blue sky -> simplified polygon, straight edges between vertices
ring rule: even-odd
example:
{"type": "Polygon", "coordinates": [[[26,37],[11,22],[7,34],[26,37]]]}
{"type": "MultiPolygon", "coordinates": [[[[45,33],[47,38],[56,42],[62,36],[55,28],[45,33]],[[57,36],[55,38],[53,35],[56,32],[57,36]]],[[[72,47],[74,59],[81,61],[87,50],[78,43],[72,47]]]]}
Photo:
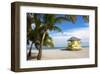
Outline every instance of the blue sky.
{"type": "Polygon", "coordinates": [[[58,32],[54,31],[50,32],[49,33],[52,38],[54,42],[55,47],[66,47],[67,45],[67,41],[70,37],[75,36],[73,37],[77,37],[81,39],[81,43],[83,46],[87,46],[89,43],[89,26],[88,22],[85,22],[82,17],[83,16],[77,16],[77,21],[74,23],[66,21],[64,21],[61,23],[54,24],[56,25],[62,29],[62,32],[58,32]]]}
{"type": "MultiPolygon", "coordinates": [[[[63,32],[68,30],[78,28],[76,29],[81,28],[86,28],[87,27],[88,29],[89,25],[88,22],[85,22],[82,17],[83,16],[77,16],[77,19],[75,23],[73,23],[69,21],[64,21],[61,23],[54,24],[59,27],[60,27],[63,32]]],[[[54,30],[53,32],[49,32],[51,33],[55,33],[54,30]]]]}

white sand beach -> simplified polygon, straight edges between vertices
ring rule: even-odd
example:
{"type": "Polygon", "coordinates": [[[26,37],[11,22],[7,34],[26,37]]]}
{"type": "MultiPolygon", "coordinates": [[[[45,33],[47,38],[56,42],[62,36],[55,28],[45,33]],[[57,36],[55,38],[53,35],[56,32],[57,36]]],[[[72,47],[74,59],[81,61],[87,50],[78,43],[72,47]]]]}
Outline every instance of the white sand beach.
{"type": "MultiPolygon", "coordinates": [[[[82,49],[78,51],[73,51],[65,50],[61,49],[63,50],[53,49],[55,50],[51,49],[43,50],[42,53],[42,60],[46,60],[55,59],[69,59],[82,58],[88,58],[89,56],[89,49],[87,48],[82,48],[82,49]]],[[[33,50],[32,53],[32,57],[37,56],[38,51],[37,50],[33,50]]],[[[37,60],[35,59],[30,59],[33,60],[37,60]]]]}

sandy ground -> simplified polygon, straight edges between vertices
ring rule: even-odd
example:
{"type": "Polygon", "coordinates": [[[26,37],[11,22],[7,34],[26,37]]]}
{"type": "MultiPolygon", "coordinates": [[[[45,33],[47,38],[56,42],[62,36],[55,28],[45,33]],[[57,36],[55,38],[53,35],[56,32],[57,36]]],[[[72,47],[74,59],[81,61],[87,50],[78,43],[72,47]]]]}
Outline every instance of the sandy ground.
{"type": "MultiPolygon", "coordinates": [[[[88,58],[89,56],[89,49],[85,49],[87,48],[83,49],[85,48],[82,49],[78,51],[73,51],[65,50],[61,49],[63,50],[57,50],[53,49],[55,50],[51,49],[50,51],[50,49],[46,50],[43,50],[42,53],[42,60],[56,59],[68,59],[81,58],[88,58]]],[[[33,52],[32,50],[32,57],[37,56],[37,52],[38,53],[35,49],[33,52]]],[[[30,60],[34,60],[36,59],[32,59],[30,60]]]]}

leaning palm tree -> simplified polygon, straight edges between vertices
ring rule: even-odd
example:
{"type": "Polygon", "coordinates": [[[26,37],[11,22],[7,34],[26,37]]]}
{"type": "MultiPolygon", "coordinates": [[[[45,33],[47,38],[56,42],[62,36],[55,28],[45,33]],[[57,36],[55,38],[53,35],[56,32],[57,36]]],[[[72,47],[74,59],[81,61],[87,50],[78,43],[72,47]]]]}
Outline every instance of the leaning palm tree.
{"type": "MultiPolygon", "coordinates": [[[[27,34],[27,43],[28,45],[31,40],[31,42],[28,55],[26,56],[30,57],[31,56],[32,46],[34,44],[36,49],[39,50],[40,50],[40,46],[41,36],[42,38],[44,28],[42,27],[38,27],[38,29],[36,24],[36,27],[33,31],[32,27],[30,27],[31,29],[30,28],[27,34]]],[[[54,47],[53,41],[51,37],[50,37],[48,33],[45,35],[44,42],[43,46],[44,45],[45,46],[54,47]]]]}
{"type": "MultiPolygon", "coordinates": [[[[34,42],[36,46],[36,49],[38,45],[38,47],[39,53],[37,59],[40,60],[42,51],[42,47],[43,45],[47,46],[48,44],[53,46],[51,38],[49,36],[47,31],[50,30],[56,30],[61,31],[61,29],[56,26],[52,25],[56,22],[59,21],[60,23],[60,20],[58,20],[63,18],[54,18],[54,15],[49,15],[47,14],[43,15],[35,14],[34,17],[34,22],[36,26],[34,30],[35,31],[30,31],[32,30],[30,26],[31,26],[30,24],[28,28],[26,29],[28,29],[27,32],[28,30],[27,37],[27,42],[28,44],[30,39],[32,42],[30,47],[29,54],[27,55],[31,56],[30,52],[31,53],[32,46],[34,42]],[[40,18],[43,17],[41,22],[40,18]],[[48,19],[49,19],[51,20],[47,22],[48,19]],[[38,40],[38,44],[37,42],[38,40]],[[49,41],[46,41],[47,40],[49,41]]],[[[31,19],[31,21],[29,20],[30,23],[28,23],[29,25],[33,19],[31,19]]]]}
{"type": "MultiPolygon", "coordinates": [[[[27,56],[27,57],[31,57],[31,53],[33,44],[34,43],[36,49],[39,50],[40,48],[40,40],[39,39],[41,38],[37,38],[39,37],[37,36],[42,37],[38,35],[42,35],[39,33],[40,34],[36,33],[33,29],[29,34],[28,38],[31,42],[30,49],[29,47],[29,52],[27,56]]],[[[54,47],[53,41],[51,37],[47,34],[46,35],[44,40],[44,44],[42,45],[50,47],[54,47]]]]}
{"type": "Polygon", "coordinates": [[[54,25],[57,23],[61,23],[63,21],[61,20],[66,20],[66,17],[62,16],[57,16],[53,14],[43,14],[42,17],[42,22],[41,20],[42,24],[40,28],[42,29],[41,33],[42,32],[40,43],[40,47],[38,56],[37,57],[38,60],[40,60],[42,55],[42,47],[44,43],[45,37],[46,39],[46,33],[47,35],[49,30],[50,31],[55,30],[61,32],[61,30],[58,26],[54,25]]]}

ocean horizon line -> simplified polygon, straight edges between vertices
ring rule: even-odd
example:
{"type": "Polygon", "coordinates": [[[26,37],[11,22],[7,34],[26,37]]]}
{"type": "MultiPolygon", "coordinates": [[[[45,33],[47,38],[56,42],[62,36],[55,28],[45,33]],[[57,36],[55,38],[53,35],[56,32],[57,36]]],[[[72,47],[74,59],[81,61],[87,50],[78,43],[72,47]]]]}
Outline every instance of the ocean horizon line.
{"type": "MultiPolygon", "coordinates": [[[[64,49],[68,47],[66,47],[43,47],[43,49],[64,49]]],[[[80,46],[83,48],[89,48],[89,46],[80,46]]],[[[32,47],[33,50],[37,48],[33,47],[32,47]]],[[[26,48],[29,49],[29,47],[26,48]]]]}

